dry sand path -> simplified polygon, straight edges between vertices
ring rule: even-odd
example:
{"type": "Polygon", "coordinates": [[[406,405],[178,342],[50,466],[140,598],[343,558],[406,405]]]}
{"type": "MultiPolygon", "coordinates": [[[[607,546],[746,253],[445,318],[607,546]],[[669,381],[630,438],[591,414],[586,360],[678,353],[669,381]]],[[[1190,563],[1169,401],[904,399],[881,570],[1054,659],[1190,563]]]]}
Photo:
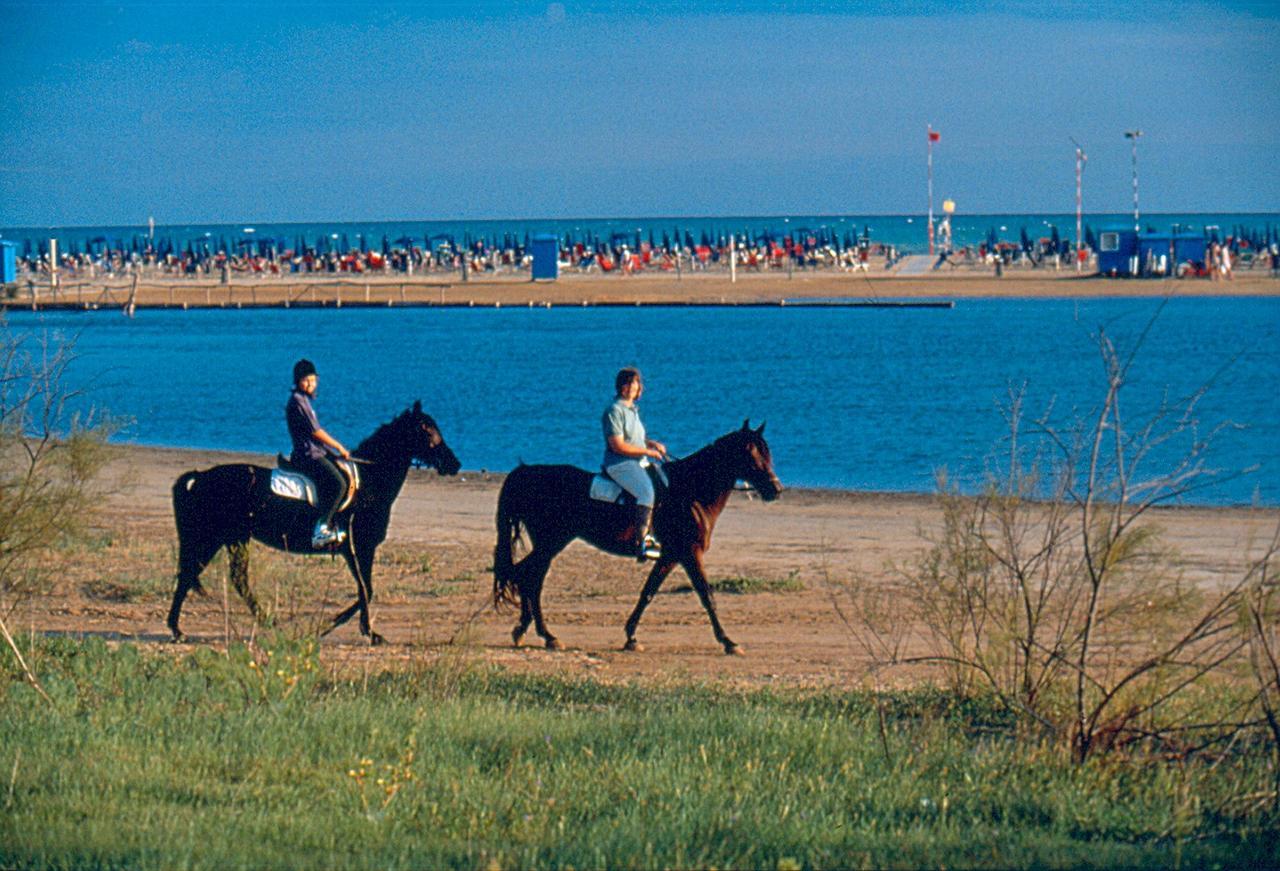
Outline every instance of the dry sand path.
{"type": "MultiPolygon", "coordinates": [[[[848,589],[892,589],[895,565],[907,565],[924,545],[921,533],[937,526],[941,513],[930,496],[790,490],[772,504],[735,493],[719,525],[707,565],[712,578],[744,577],[782,583],[783,591],[718,595],[719,613],[730,635],[747,649],[744,657],[725,657],[714,640],[701,606],[679,569],[646,613],[638,634],[646,652],[622,653],[623,624],[636,600],[647,569],[576,543],[554,563],[543,599],[548,622],[569,649],[554,653],[535,645],[513,650],[509,634],[515,616],[488,608],[498,477],[467,473],[450,479],[414,470],[395,508],[389,535],[375,566],[375,624],[391,643],[375,649],[364,644],[353,622],[324,638],[323,657],[370,665],[439,656],[452,641],[465,640],[467,655],[515,669],[566,675],[589,674],[605,680],[721,680],[752,685],[852,685],[866,678],[868,661],[835,607],[851,607],[848,589]]],[[[179,473],[223,462],[272,459],[250,455],[129,447],[122,450],[107,472],[114,491],[106,515],[109,532],[92,551],[64,555],[57,590],[16,614],[13,624],[25,630],[96,634],[160,645],[168,638],[164,622],[172,587],[175,545],[168,488],[179,473]]],[[[1210,584],[1238,572],[1250,548],[1258,545],[1280,524],[1280,510],[1162,509],[1154,515],[1193,580],[1210,584]]],[[[355,589],[340,563],[325,558],[276,555],[255,545],[255,588],[296,630],[346,604],[355,589]]],[[[244,637],[253,630],[245,608],[232,594],[224,610],[225,569],[216,563],[204,577],[209,596],[189,599],[182,621],[194,644],[221,645],[228,635],[244,637]]]]}

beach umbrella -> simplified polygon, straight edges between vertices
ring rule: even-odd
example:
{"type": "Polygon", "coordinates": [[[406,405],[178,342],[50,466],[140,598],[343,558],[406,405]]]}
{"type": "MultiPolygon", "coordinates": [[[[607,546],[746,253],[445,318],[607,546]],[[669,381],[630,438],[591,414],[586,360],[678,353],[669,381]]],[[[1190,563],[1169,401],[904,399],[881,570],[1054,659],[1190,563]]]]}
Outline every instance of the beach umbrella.
{"type": "Polygon", "coordinates": [[[1020,243],[1023,251],[1029,253],[1032,248],[1025,226],[1020,229],[1020,243]]]}

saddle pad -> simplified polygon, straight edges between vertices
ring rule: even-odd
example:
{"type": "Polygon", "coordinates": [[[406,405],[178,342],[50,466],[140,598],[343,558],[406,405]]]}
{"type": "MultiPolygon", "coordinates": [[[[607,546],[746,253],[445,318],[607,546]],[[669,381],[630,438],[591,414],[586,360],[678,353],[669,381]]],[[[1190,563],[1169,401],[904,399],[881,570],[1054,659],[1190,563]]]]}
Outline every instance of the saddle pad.
{"type": "Polygon", "coordinates": [[[611,503],[617,502],[623,493],[623,488],[611,479],[598,474],[593,476],[589,492],[590,499],[611,503]]]}
{"type": "Polygon", "coordinates": [[[316,505],[317,499],[315,485],[309,478],[299,473],[273,468],[271,476],[271,492],[285,498],[304,501],[312,505],[316,505]]]}

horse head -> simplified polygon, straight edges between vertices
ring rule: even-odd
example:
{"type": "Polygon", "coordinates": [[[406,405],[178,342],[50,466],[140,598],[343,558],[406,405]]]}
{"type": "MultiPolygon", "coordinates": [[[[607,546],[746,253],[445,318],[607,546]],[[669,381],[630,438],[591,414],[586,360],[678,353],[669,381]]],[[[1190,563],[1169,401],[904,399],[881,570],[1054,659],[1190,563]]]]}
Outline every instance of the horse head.
{"type": "Polygon", "coordinates": [[[460,461],[446,443],[435,420],[422,410],[420,401],[415,401],[413,407],[401,415],[397,423],[405,435],[412,459],[426,466],[435,468],[440,475],[454,475],[460,470],[460,461]]]}
{"type": "Polygon", "coordinates": [[[763,435],[765,427],[763,423],[756,429],[751,429],[748,418],[742,428],[721,439],[730,451],[731,460],[734,464],[736,477],[743,480],[760,493],[765,501],[775,501],[784,488],[774,471],[770,449],[763,435]]]}

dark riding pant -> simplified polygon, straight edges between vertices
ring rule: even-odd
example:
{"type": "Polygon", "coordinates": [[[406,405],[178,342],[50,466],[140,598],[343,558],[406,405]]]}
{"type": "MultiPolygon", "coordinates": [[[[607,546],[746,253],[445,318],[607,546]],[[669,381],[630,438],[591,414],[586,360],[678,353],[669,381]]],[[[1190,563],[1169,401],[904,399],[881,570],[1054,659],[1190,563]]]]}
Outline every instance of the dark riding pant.
{"type": "Polygon", "coordinates": [[[318,506],[320,513],[320,522],[329,525],[337,506],[347,488],[347,479],[332,460],[325,458],[304,458],[293,463],[298,469],[312,479],[316,486],[318,506]]]}

